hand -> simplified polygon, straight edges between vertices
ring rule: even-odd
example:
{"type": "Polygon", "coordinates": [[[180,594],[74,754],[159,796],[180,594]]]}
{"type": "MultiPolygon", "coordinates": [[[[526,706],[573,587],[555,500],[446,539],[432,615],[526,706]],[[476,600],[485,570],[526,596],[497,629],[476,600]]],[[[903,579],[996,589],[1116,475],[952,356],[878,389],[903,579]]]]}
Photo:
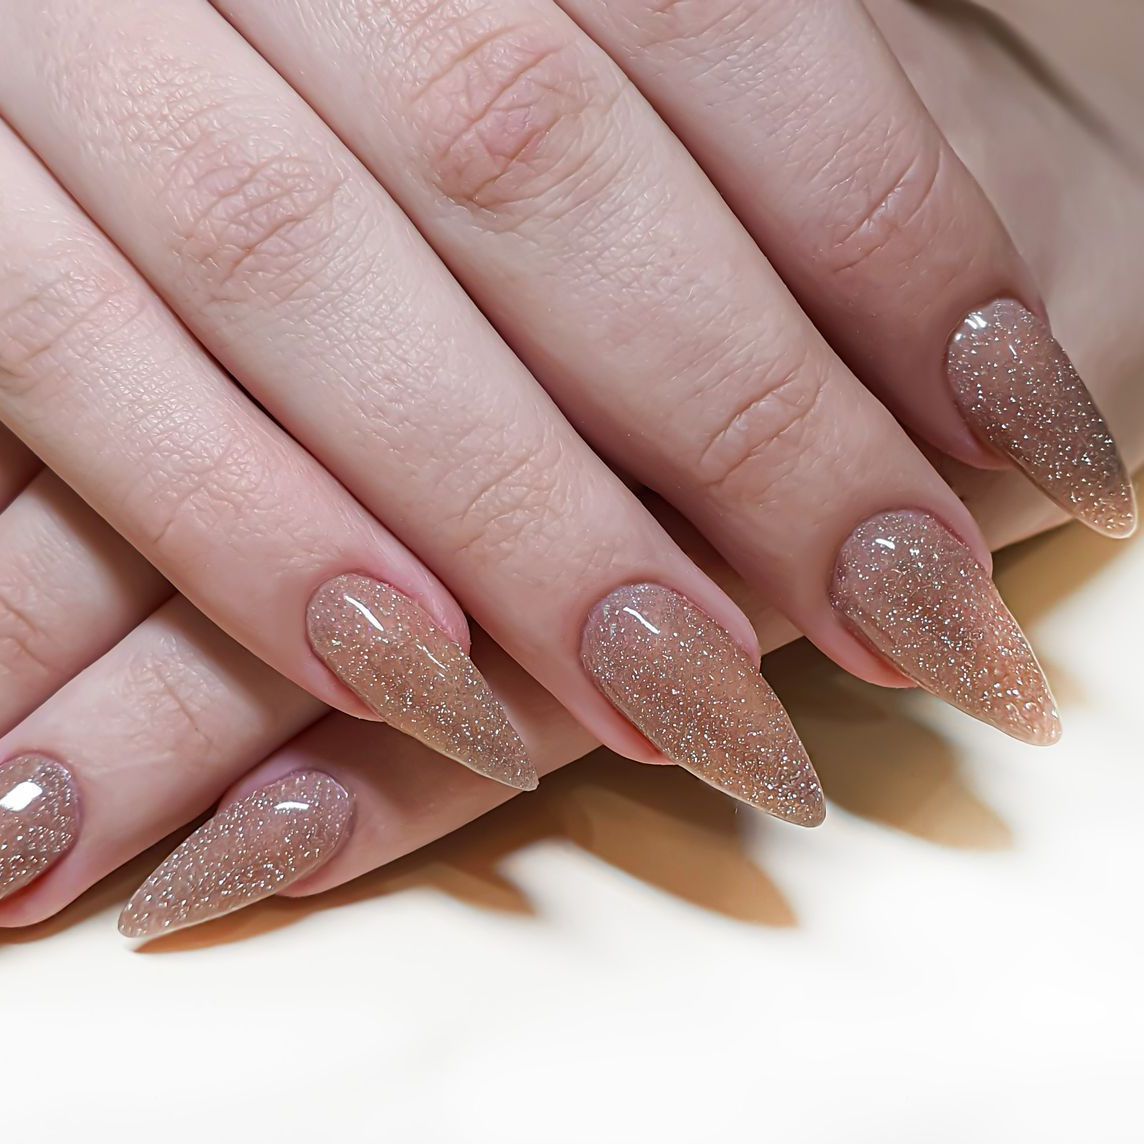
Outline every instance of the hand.
{"type": "Polygon", "coordinates": [[[90,6],[58,0],[10,11],[0,110],[86,210],[86,217],[14,137],[5,136],[6,385],[0,386],[0,416],[222,629],[323,702],[352,714],[381,717],[512,786],[536,782],[518,739],[470,666],[462,607],[597,737],[631,758],[683,760],[720,786],[802,822],[822,814],[812,770],[770,693],[753,681],[751,727],[716,728],[688,653],[677,654],[670,686],[646,687],[668,658],[640,641],[660,614],[684,616],[732,679],[759,650],[745,618],[684,556],[561,416],[432,255],[431,242],[594,447],[673,501],[792,622],[849,671],[891,686],[912,678],[1022,738],[1050,742],[1057,732],[1051,699],[1022,638],[980,574],[988,550],[969,517],[890,414],[953,458],[996,467],[1002,448],[1079,515],[1112,534],[1131,528],[1135,512],[1117,452],[1087,394],[1043,326],[1031,276],[977,185],[954,156],[858,4],[749,3],[747,23],[702,23],[691,6],[574,4],[585,34],[549,0],[503,0],[497,8],[380,6],[367,17],[343,1],[223,5],[241,36],[203,2],[164,10],[133,0],[90,6]],[[619,588],[656,584],[648,628],[627,628],[619,588]],[[954,617],[938,582],[969,579],[973,614],[954,617]],[[272,422],[188,338],[159,295],[278,424],[272,422]],[[771,728],[766,758],[731,742],[765,721],[771,728]],[[665,119],[659,119],[594,40],[627,64],[665,119]],[[1013,667],[1000,701],[980,680],[1001,660],[1013,667]],[[966,629],[955,665],[938,646],[950,622],[966,629]],[[884,621],[909,611],[922,644],[884,621]],[[696,758],[695,719],[720,743],[696,758]],[[1024,356],[1016,374],[1002,361],[1017,338],[1024,356]],[[1016,397],[1020,424],[995,418],[1016,397]],[[909,600],[884,597],[890,584],[909,584],[909,600]],[[750,66],[729,66],[729,36],[750,66]],[[924,567],[904,568],[920,542],[924,567]],[[676,100],[681,79],[699,98],[676,100]]]}
{"type": "MultiPolygon", "coordinates": [[[[340,853],[339,857],[335,860],[338,865],[332,864],[327,866],[322,876],[327,876],[336,877],[337,880],[341,880],[347,867],[344,863],[353,863],[362,860],[362,854],[370,852],[368,845],[371,836],[370,827],[363,828],[361,819],[365,817],[362,814],[363,807],[362,802],[359,798],[359,826],[355,829],[349,842],[340,853]],[[355,850],[355,844],[358,839],[363,841],[355,850]]],[[[475,811],[477,806],[485,800],[473,797],[464,801],[464,807],[453,807],[453,813],[465,813],[467,807],[469,811],[475,811]]],[[[303,746],[308,749],[312,749],[315,754],[309,757],[321,757],[320,742],[320,731],[316,731],[315,736],[319,738],[309,740],[303,746]]],[[[440,828],[447,819],[446,817],[435,819],[431,816],[422,819],[422,826],[427,820],[429,824],[428,828],[430,832],[440,828]]],[[[363,776],[362,780],[366,786],[372,781],[380,780],[384,781],[387,776],[383,776],[380,772],[375,772],[369,776],[363,776]]],[[[516,708],[514,707],[514,718],[525,727],[527,724],[527,719],[523,713],[516,714],[516,708]]],[[[351,760],[343,777],[348,780],[356,773],[351,760]]],[[[395,777],[395,781],[399,781],[402,776],[402,768],[398,765],[392,773],[395,777]]],[[[47,885],[48,879],[45,879],[45,884],[36,886],[32,892],[39,896],[41,889],[47,889],[47,885]]],[[[474,789],[474,794],[484,795],[485,793],[482,788],[485,785],[477,785],[474,789]]],[[[20,899],[16,899],[22,904],[30,900],[30,895],[25,895],[20,899]]],[[[57,707],[54,713],[58,716],[64,713],[64,709],[57,707]]],[[[301,756],[295,752],[293,757],[295,762],[299,761],[301,756]]],[[[77,863],[72,865],[73,869],[82,868],[82,864],[77,863]]],[[[337,728],[337,723],[329,724],[333,730],[332,735],[337,728]]],[[[356,733],[358,729],[352,724],[346,724],[356,733]]],[[[40,726],[48,726],[47,722],[41,722],[40,726]]],[[[389,845],[395,844],[400,845],[400,841],[396,843],[386,843],[389,845]]],[[[375,859],[379,852],[374,850],[375,859]]],[[[491,676],[497,676],[494,669],[491,676]]],[[[410,837],[410,833],[406,832],[405,837],[410,837]]],[[[57,882],[58,885],[64,885],[67,883],[57,882]]],[[[69,857],[69,864],[73,860],[69,857]]],[[[78,854],[71,857],[78,857],[78,854]]],[[[64,864],[60,864],[62,869],[64,864]]],[[[13,906],[17,904],[15,900],[13,906]]],[[[399,834],[394,837],[400,837],[399,834]]]]}

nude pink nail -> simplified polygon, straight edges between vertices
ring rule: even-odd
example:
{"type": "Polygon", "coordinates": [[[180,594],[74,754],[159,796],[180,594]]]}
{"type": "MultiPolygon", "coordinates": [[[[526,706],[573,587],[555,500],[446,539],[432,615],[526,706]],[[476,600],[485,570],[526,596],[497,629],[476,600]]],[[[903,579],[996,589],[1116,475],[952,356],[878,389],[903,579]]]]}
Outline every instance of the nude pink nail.
{"type": "Polygon", "coordinates": [[[930,514],[916,510],[886,512],[862,523],[844,543],[837,560],[831,594],[833,604],[854,631],[908,677],[943,700],[1017,738],[1036,745],[1049,745],[1060,737],[1060,724],[1050,687],[1020,627],[1002,601],[988,573],[958,538],[930,514]]]}
{"type": "Polygon", "coordinates": [[[331,777],[319,771],[300,771],[269,784],[224,808],[187,838],[155,871],[133,896],[118,920],[120,932],[129,937],[151,937],[205,922],[261,901],[321,868],[337,851],[350,831],[353,814],[353,796],[331,777]]]}
{"type": "Polygon", "coordinates": [[[968,424],[981,439],[1009,458],[1053,501],[1095,530],[1114,537],[1128,537],[1136,528],[1137,512],[1133,487],[1120,453],[1104,419],[1070,359],[1042,321],[1015,300],[1001,299],[971,314],[953,336],[946,360],[955,399],[968,424]]]}
{"type": "Polygon", "coordinates": [[[784,820],[804,826],[816,826],[824,820],[825,806],[820,782],[787,713],[753,661],[718,623],[680,594],[660,585],[645,583],[618,588],[593,608],[582,633],[581,656],[585,669],[608,699],[668,758],[712,786],[784,820]]]}
{"type": "Polygon", "coordinates": [[[445,755],[492,779],[518,789],[533,790],[539,778],[521,740],[491,688],[467,654],[411,599],[384,583],[356,574],[345,574],[323,584],[309,602],[307,620],[309,638],[316,655],[381,719],[445,755]]]}

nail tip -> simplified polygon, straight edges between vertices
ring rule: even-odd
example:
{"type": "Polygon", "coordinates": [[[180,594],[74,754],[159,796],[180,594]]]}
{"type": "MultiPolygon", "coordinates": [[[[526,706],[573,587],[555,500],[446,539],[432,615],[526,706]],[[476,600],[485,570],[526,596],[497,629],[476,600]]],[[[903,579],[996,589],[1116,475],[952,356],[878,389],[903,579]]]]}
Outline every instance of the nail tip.
{"type": "Polygon", "coordinates": [[[536,772],[524,773],[513,773],[507,774],[494,771],[483,771],[473,767],[474,771],[508,788],[522,792],[530,792],[536,790],[539,786],[539,776],[536,772]]]}
{"type": "Polygon", "coordinates": [[[823,825],[827,816],[827,811],[825,800],[820,797],[810,805],[802,808],[798,812],[775,815],[784,821],[793,825],[808,829],[815,829],[823,825]]]}

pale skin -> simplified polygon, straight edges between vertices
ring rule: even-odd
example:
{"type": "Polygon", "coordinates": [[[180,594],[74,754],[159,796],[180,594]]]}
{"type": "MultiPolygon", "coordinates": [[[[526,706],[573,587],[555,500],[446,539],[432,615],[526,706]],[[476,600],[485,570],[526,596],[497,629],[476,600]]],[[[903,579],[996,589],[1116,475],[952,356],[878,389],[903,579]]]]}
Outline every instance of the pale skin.
{"type": "MultiPolygon", "coordinates": [[[[32,747],[66,758],[85,773],[85,824],[75,850],[28,890],[0,906],[0,923],[19,926],[49,916],[109,871],[222,797],[228,800],[301,765],[325,770],[355,794],[358,823],[342,850],[316,875],[286,893],[324,890],[443,834],[510,796],[387,729],[326,711],[332,705],[357,713],[316,669],[290,662],[290,647],[267,647],[194,579],[192,552],[225,580],[272,559],[275,536],[299,537],[295,520],[241,536],[248,549],[203,555],[204,535],[186,534],[186,568],[173,555],[146,552],[255,655],[251,655],[184,601],[153,610],[171,589],[49,472],[23,487],[36,463],[10,442],[0,476],[11,497],[0,524],[10,539],[6,583],[23,619],[0,670],[15,683],[3,693],[4,756],[32,747]],[[29,575],[45,545],[54,546],[55,582],[29,575]],[[75,615],[94,618],[76,632],[75,615]]],[[[1025,256],[1022,262],[1001,236],[984,263],[1019,290],[1034,280],[1115,428],[1131,466],[1144,454],[1144,411],[1135,382],[1144,354],[1133,298],[1139,298],[1140,270],[1126,257],[1144,231],[1144,184],[1123,155],[1144,143],[1131,71],[1117,91],[1106,59],[1087,61],[1104,85],[1099,97],[1127,144],[1116,149],[1005,51],[980,44],[977,26],[934,22],[898,2],[871,6],[907,69],[913,63],[930,112],[967,158],[1025,256]],[[1069,191],[1066,224],[1026,210],[1029,169],[1069,191]],[[972,70],[973,104],[952,79],[972,70]]],[[[606,471],[574,434],[557,451],[557,468],[578,457],[562,495],[594,505],[582,527],[586,546],[597,553],[599,519],[614,526],[606,577],[583,586],[585,604],[621,577],[654,573],[685,589],[753,649],[750,619],[767,649],[801,629],[853,672],[880,683],[899,683],[891,669],[853,642],[805,586],[823,581],[805,570],[829,565],[831,533],[888,498],[923,500],[984,551],[1058,523],[1059,515],[1018,476],[1001,470],[935,395],[894,384],[913,370],[909,340],[895,344],[880,397],[919,434],[975,469],[941,465],[986,527],[983,540],[949,489],[825,343],[809,339],[833,388],[830,417],[870,418],[870,455],[818,456],[813,433],[791,462],[783,503],[804,518],[819,480],[828,488],[854,467],[869,479],[849,484],[861,504],[840,504],[796,537],[789,567],[773,559],[790,527],[733,556],[752,582],[749,591],[709,549],[691,559],[693,531],[671,512],[651,514],[606,471]],[[752,604],[763,592],[779,607],[762,610],[752,604]]],[[[466,581],[465,607],[496,635],[500,648],[478,633],[475,654],[544,774],[602,741],[638,758],[647,748],[578,676],[573,654],[529,633],[544,618],[526,596],[538,553],[525,549],[506,558],[508,582],[479,582],[487,561],[459,567],[413,524],[396,540],[383,526],[410,515],[398,505],[370,516],[305,457],[289,460],[291,442],[260,426],[269,471],[298,481],[297,490],[281,486],[269,506],[307,504],[317,520],[343,522],[337,558],[379,562],[461,639],[465,622],[455,599],[417,557],[466,581]],[[526,632],[511,632],[522,611],[501,615],[496,600],[525,590],[526,632]]],[[[720,481],[720,502],[677,497],[695,525],[725,547],[746,496],[720,481]]],[[[623,423],[595,422],[590,399],[575,420],[593,423],[598,447],[650,484],[663,457],[621,454],[623,423]]],[[[243,309],[233,317],[239,337],[271,354],[273,313],[243,309]]],[[[538,309],[529,324],[562,374],[576,355],[538,309]]],[[[639,362],[662,375],[664,368],[648,355],[672,333],[658,328],[613,370],[628,377],[639,362]]],[[[759,268],[756,300],[731,314],[728,328],[741,329],[756,309],[773,310],[770,271],[759,268]]],[[[139,478],[140,470],[111,473],[99,489],[79,489],[103,508],[139,478]]],[[[556,256],[539,233],[518,273],[544,277],[556,256]]],[[[547,407],[520,372],[518,408],[536,413],[538,441],[557,430],[541,425],[547,407]]],[[[460,257],[488,267],[500,256],[492,238],[481,234],[460,257]]],[[[607,295],[587,288],[566,294],[569,307],[607,306],[607,295]]],[[[472,324],[501,373],[515,369],[485,328],[472,324]]],[[[250,418],[216,379],[208,384],[229,417],[250,418]]],[[[146,549],[147,521],[115,521],[146,549]]],[[[1037,32],[1069,43],[1068,16],[1037,32]]],[[[316,536],[314,562],[330,563],[330,532],[316,536]]],[[[924,339],[926,313],[896,320],[924,339]]],[[[109,190],[104,228],[115,233],[115,204],[109,190]]],[[[79,488],[65,455],[49,458],[79,488]]],[[[145,236],[134,240],[136,264],[148,259],[145,236]]],[[[24,430],[46,416],[24,406],[24,430]]],[[[180,336],[156,317],[155,338],[180,336]]],[[[1072,64],[1071,80],[1084,92],[1082,64],[1072,64]]],[[[382,500],[351,485],[367,508],[382,500]]],[[[1109,35],[1109,55],[1132,30],[1109,35]]],[[[40,190],[44,172],[31,170],[28,187],[40,190]]],[[[412,505],[424,492],[409,486],[402,494],[412,505]]],[[[435,208],[402,200],[411,215],[435,208]]],[[[994,233],[991,214],[972,228],[994,233]]],[[[164,292],[197,286],[171,280],[164,292]]]]}

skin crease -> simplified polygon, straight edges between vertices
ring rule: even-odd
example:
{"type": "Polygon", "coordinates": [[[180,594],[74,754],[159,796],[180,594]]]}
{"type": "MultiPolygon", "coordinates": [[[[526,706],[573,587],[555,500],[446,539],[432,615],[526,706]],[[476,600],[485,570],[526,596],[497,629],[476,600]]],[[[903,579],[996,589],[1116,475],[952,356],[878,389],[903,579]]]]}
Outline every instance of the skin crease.
{"type": "MultiPolygon", "coordinates": [[[[895,1],[870,4],[940,121],[1000,209],[1042,282],[1056,330],[1076,358],[1113,425],[1130,466],[1138,467],[1144,457],[1144,409],[1138,383],[1144,360],[1144,339],[1137,313],[1144,272],[1129,256],[1144,241],[1144,180],[1091,131],[1091,127],[1003,51],[980,39],[979,24],[931,22],[915,6],[895,1]],[[1028,180],[1063,188],[1057,199],[1048,194],[1029,210],[1028,180]]],[[[456,769],[427,814],[385,817],[380,799],[363,805],[362,826],[340,854],[316,876],[291,888],[291,895],[328,888],[444,834],[488,809],[506,796],[456,769]]],[[[1127,67],[1120,73],[1127,88],[1117,96],[1106,73],[1094,87],[1090,76],[1103,68],[1103,56],[1086,57],[1076,21],[1099,24],[1108,15],[1108,44],[1140,43],[1141,26],[1117,4],[1087,6],[1084,14],[1069,11],[1067,0],[1007,7],[1037,18],[1041,46],[1078,91],[1101,90],[1100,106],[1117,132],[1133,136],[1130,143],[1144,152],[1144,83],[1127,67]]],[[[984,524],[991,544],[996,548],[1062,522],[1061,515],[1017,475],[972,473],[950,466],[949,471],[984,524]]],[[[538,759],[548,771],[594,746],[568,718],[510,669],[498,664],[494,679],[510,694],[514,720],[527,730],[538,759]]],[[[764,648],[789,640],[790,630],[740,589],[736,594],[759,625],[764,648]]],[[[0,915],[4,925],[34,919],[62,906],[29,898],[0,915]]],[[[233,798],[266,781],[269,769],[294,770],[299,763],[281,755],[243,781],[226,797],[233,798]]],[[[361,778],[375,762],[364,749],[354,756],[346,746],[344,770],[361,778]]],[[[479,658],[483,667],[494,661],[483,645],[479,658]]]]}

